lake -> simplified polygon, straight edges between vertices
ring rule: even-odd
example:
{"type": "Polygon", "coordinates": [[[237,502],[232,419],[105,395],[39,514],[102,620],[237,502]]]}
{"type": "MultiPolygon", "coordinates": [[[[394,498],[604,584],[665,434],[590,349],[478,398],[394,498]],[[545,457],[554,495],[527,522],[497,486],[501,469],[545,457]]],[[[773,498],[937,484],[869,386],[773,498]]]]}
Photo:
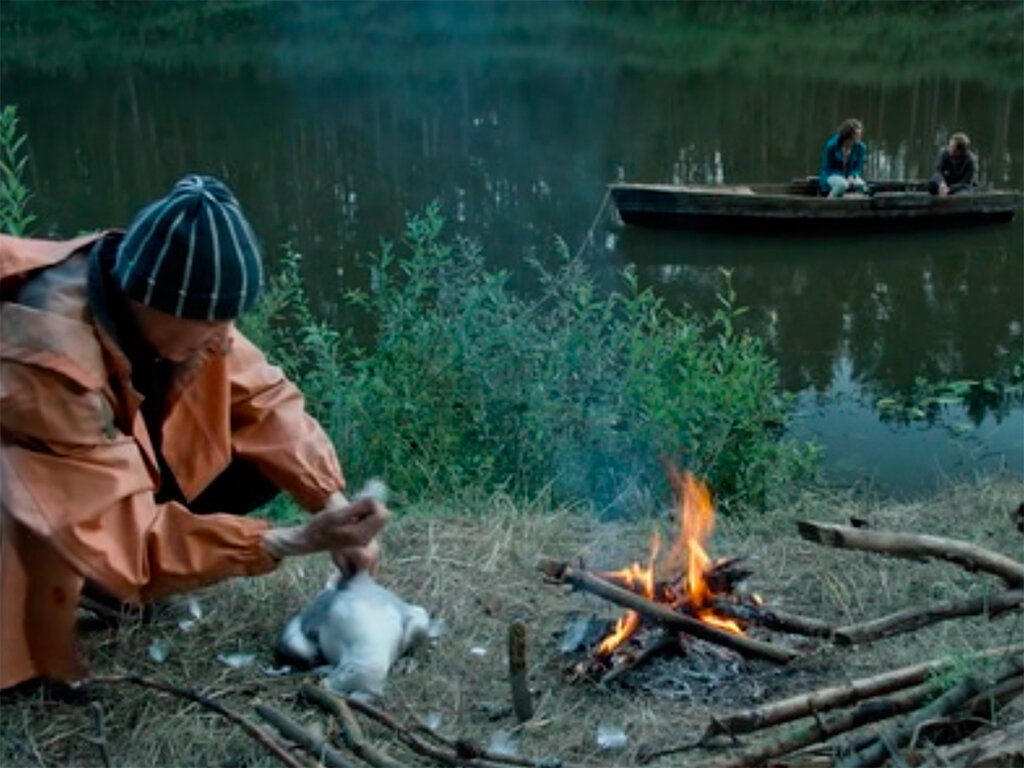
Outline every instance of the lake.
{"type": "Polygon", "coordinates": [[[1024,239],[1020,220],[976,229],[816,238],[649,231],[623,227],[605,198],[610,181],[774,182],[816,173],[821,144],[844,117],[864,121],[869,179],[929,176],[937,150],[954,129],[968,132],[979,157],[981,182],[1000,187],[1024,187],[1020,5],[983,3],[957,12],[932,3],[823,4],[577,3],[434,3],[268,4],[202,25],[186,10],[173,35],[151,19],[145,6],[118,9],[110,37],[95,31],[67,3],[38,3],[42,10],[6,9],[2,79],[4,104],[17,104],[31,157],[28,175],[37,234],[56,235],[127,223],[134,211],[188,171],[208,172],[228,180],[248,212],[272,262],[286,240],[299,248],[318,311],[338,321],[336,296],[367,279],[360,256],[399,236],[406,213],[439,199],[451,232],[477,239],[493,266],[508,268],[520,290],[530,291],[532,277],[523,260],[553,254],[557,238],[586,258],[603,286],[616,287],[618,272],[628,264],[671,305],[713,310],[727,270],[750,329],[765,335],[798,408],[792,435],[822,443],[831,480],[911,497],[947,480],[1003,468],[1024,476],[1024,412],[1019,397],[977,396],[918,419],[876,407],[880,398],[908,398],[920,381],[1005,380],[1024,357],[1024,239]]]}

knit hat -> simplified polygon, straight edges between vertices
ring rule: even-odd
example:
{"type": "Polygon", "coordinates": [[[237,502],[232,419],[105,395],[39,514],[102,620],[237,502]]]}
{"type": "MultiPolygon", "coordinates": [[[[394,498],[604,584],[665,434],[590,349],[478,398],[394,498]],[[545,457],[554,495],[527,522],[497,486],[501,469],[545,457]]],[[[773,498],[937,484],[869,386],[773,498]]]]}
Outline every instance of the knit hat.
{"type": "Polygon", "coordinates": [[[158,310],[178,317],[205,320],[231,320],[253,307],[261,288],[262,276],[261,258],[257,241],[232,192],[217,178],[192,174],[184,177],[176,183],[167,196],[152,203],[138,213],[126,232],[116,255],[114,275],[127,297],[158,310]]]}

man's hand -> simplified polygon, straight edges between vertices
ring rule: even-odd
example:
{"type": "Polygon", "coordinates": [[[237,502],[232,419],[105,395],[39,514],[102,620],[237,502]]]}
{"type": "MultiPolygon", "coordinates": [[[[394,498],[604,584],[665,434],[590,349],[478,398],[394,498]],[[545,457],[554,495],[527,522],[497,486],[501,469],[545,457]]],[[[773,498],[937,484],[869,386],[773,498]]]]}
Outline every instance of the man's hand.
{"type": "Polygon", "coordinates": [[[324,508],[303,525],[286,528],[270,529],[264,536],[264,546],[271,555],[279,559],[286,556],[308,554],[323,551],[341,551],[361,549],[371,544],[389,521],[389,512],[383,504],[371,498],[361,498],[349,504],[341,494],[334,494],[324,508]]]}
{"type": "Polygon", "coordinates": [[[376,575],[380,559],[380,546],[377,539],[373,539],[369,543],[362,547],[336,549],[331,552],[332,559],[340,571],[347,577],[365,571],[372,575],[376,575]]]}
{"type": "Polygon", "coordinates": [[[949,194],[949,188],[945,181],[942,181],[939,186],[938,194],[941,196],[945,196],[949,194]]]}

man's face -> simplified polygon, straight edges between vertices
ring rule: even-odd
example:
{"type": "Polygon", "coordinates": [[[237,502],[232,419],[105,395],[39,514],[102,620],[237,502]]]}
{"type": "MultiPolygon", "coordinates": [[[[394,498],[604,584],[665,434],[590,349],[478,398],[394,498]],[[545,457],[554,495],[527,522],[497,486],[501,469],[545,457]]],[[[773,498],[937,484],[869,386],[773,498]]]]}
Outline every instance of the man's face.
{"type": "Polygon", "coordinates": [[[948,150],[951,155],[955,156],[959,156],[962,152],[961,148],[957,142],[950,140],[948,144],[948,150]]]}
{"type": "Polygon", "coordinates": [[[181,318],[156,310],[135,301],[130,301],[131,311],[143,336],[160,357],[175,363],[184,363],[207,349],[222,352],[226,350],[229,336],[233,322],[228,320],[218,320],[212,321],[181,318]]]}

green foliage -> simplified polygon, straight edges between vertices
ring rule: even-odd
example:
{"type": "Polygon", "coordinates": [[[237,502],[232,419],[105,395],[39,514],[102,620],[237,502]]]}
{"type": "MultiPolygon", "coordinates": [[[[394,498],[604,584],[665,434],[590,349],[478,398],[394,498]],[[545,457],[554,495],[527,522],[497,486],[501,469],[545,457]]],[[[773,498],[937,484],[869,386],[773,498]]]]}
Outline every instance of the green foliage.
{"type": "Polygon", "coordinates": [[[296,272],[299,259],[286,260],[284,273],[272,280],[266,306],[255,321],[274,358],[286,362],[335,440],[345,469],[353,479],[381,473],[396,488],[419,498],[448,496],[472,487],[532,495],[550,486],[561,500],[586,498],[619,511],[627,506],[617,498],[627,486],[664,487],[662,460],[686,464],[709,481],[725,502],[764,503],[771,485],[813,472],[814,449],[788,443],[780,436],[789,418],[789,401],[779,391],[775,367],[758,339],[737,331],[732,320],[741,313],[727,278],[722,309],[708,320],[671,312],[649,290],[639,291],[634,273],[625,273],[625,291],[600,295],[582,263],[559,242],[552,266],[536,263],[541,295],[530,303],[509,289],[507,272],[486,270],[479,247],[468,240],[443,241],[440,211],[432,205],[421,215],[409,217],[403,245],[386,244],[371,259],[370,290],[349,293],[346,304],[370,314],[378,330],[373,350],[361,351],[310,317],[296,272]],[[288,314],[302,319],[298,350],[290,336],[265,336],[267,322],[288,314]]]}
{"type": "Polygon", "coordinates": [[[31,196],[24,182],[24,170],[29,157],[21,152],[27,136],[19,134],[17,108],[11,104],[0,108],[0,230],[9,234],[22,236],[27,234],[35,216],[28,212],[27,205],[31,196]]]}

